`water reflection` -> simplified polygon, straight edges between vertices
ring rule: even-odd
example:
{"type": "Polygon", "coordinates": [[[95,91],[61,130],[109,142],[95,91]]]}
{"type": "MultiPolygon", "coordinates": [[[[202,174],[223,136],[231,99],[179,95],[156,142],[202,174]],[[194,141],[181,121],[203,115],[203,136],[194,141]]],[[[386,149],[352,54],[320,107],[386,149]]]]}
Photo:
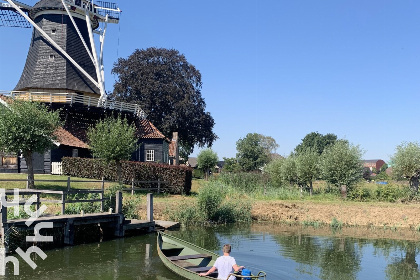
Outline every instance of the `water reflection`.
{"type": "MultiPolygon", "coordinates": [[[[403,240],[358,238],[323,232],[310,232],[306,229],[298,228],[283,228],[278,225],[256,224],[248,225],[183,228],[171,234],[220,254],[223,243],[230,243],[233,247],[232,254],[240,265],[244,265],[256,273],[260,270],[266,271],[269,279],[388,279],[392,280],[407,279],[420,279],[420,271],[418,265],[420,259],[418,237],[414,236],[411,241],[403,240]]],[[[115,240],[94,244],[88,244],[47,251],[47,259],[34,258],[34,262],[39,266],[33,270],[21,260],[20,265],[20,276],[13,276],[12,265],[7,265],[7,276],[0,279],[152,279],[171,280],[180,279],[163,265],[157,254],[155,233],[141,236],[115,240]]]]}

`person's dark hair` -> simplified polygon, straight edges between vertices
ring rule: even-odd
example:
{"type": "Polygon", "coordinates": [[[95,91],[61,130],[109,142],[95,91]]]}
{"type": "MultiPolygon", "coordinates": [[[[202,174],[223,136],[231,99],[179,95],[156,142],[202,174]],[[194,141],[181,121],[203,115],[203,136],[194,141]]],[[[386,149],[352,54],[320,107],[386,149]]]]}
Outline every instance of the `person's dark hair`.
{"type": "Polygon", "coordinates": [[[229,244],[225,244],[223,247],[223,253],[230,253],[231,251],[231,245],[229,244]]]}

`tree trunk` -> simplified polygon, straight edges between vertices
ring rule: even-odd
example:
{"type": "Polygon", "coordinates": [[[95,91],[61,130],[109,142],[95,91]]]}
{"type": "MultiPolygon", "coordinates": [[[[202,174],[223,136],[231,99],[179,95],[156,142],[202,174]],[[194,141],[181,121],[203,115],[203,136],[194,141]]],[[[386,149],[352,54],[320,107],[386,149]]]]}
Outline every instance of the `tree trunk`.
{"type": "Polygon", "coordinates": [[[209,173],[209,169],[206,169],[205,174],[205,180],[208,181],[209,173]]]}
{"type": "Polygon", "coordinates": [[[410,178],[410,188],[416,193],[418,192],[419,184],[419,174],[416,173],[416,174],[411,177],[410,178]]]}
{"type": "Polygon", "coordinates": [[[310,182],[309,190],[310,192],[310,196],[312,196],[313,190],[313,185],[311,180],[310,182]]]}
{"type": "Polygon", "coordinates": [[[34,189],[34,176],[33,161],[33,157],[32,159],[33,154],[31,151],[27,151],[23,153],[23,154],[25,158],[27,166],[27,177],[28,181],[27,188],[32,189],[34,189]]]}
{"type": "Polygon", "coordinates": [[[347,186],[345,185],[341,185],[340,190],[342,198],[347,198],[347,186]]]}

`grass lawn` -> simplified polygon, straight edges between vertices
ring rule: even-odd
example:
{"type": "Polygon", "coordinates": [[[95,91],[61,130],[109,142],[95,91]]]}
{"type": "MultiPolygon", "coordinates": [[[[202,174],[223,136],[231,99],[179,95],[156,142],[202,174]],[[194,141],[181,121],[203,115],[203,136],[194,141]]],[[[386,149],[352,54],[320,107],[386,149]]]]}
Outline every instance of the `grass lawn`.
{"type": "MultiPolygon", "coordinates": [[[[35,189],[54,190],[67,190],[67,182],[68,176],[56,175],[35,174],[35,189]],[[39,180],[58,181],[60,182],[52,182],[36,181],[39,180]]],[[[27,180],[27,174],[5,173],[0,173],[0,188],[11,189],[18,188],[22,189],[26,188],[26,181],[4,181],[7,180],[27,180]]],[[[71,177],[71,189],[101,189],[101,183],[96,180],[83,178],[71,177]],[[74,181],[85,181],[83,182],[72,182],[74,181]]],[[[106,188],[116,183],[106,182],[104,187],[106,188]]]]}

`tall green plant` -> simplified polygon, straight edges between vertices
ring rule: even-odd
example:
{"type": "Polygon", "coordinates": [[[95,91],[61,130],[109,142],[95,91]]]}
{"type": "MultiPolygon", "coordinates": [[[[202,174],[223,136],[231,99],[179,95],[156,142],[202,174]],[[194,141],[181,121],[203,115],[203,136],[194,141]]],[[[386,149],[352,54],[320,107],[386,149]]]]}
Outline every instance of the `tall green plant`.
{"type": "Polygon", "coordinates": [[[210,149],[204,149],[198,154],[197,159],[198,168],[205,172],[205,177],[207,181],[210,172],[216,165],[218,161],[218,157],[216,153],[210,149]]]}
{"type": "Polygon", "coordinates": [[[393,175],[398,179],[405,178],[409,178],[410,186],[413,191],[418,192],[419,187],[420,169],[420,147],[419,143],[415,142],[410,142],[408,143],[403,143],[396,147],[396,151],[394,155],[391,159],[393,163],[393,175]]]}
{"type": "Polygon", "coordinates": [[[127,120],[120,117],[120,116],[116,119],[110,117],[98,122],[95,127],[89,128],[87,133],[90,147],[94,156],[103,159],[108,163],[115,162],[117,167],[117,174],[118,180],[121,184],[121,160],[128,160],[137,147],[136,129],[133,125],[128,124],[127,120]]]}
{"type": "Polygon", "coordinates": [[[310,194],[311,196],[313,191],[313,187],[312,183],[319,177],[320,173],[320,169],[319,165],[320,157],[317,151],[313,149],[308,148],[297,155],[296,160],[296,168],[297,176],[302,184],[309,186],[310,194]]]}
{"type": "Polygon", "coordinates": [[[53,142],[57,139],[54,132],[60,127],[61,123],[59,115],[59,111],[49,111],[46,105],[40,103],[25,101],[15,100],[7,107],[0,104],[0,149],[9,152],[13,152],[17,154],[21,151],[26,160],[28,168],[28,184],[30,188],[34,188],[34,173],[32,159],[34,153],[43,153],[53,146],[53,142]]]}
{"type": "Polygon", "coordinates": [[[273,151],[279,146],[272,137],[266,136],[256,133],[248,133],[245,138],[239,139],[236,143],[238,164],[239,163],[243,171],[250,171],[257,170],[262,167],[270,161],[270,156],[273,151]]]}
{"type": "Polygon", "coordinates": [[[275,159],[268,164],[267,165],[264,169],[263,171],[268,174],[270,181],[272,186],[276,187],[280,187],[281,186],[283,181],[282,174],[282,165],[284,164],[285,160],[284,158],[277,158],[279,159],[275,159]]]}
{"type": "Polygon", "coordinates": [[[347,188],[351,187],[362,178],[363,174],[362,155],[362,151],[358,146],[354,146],[343,140],[339,140],[333,145],[327,148],[324,152],[321,158],[321,170],[323,179],[342,190],[343,195],[347,196],[347,188]]]}
{"type": "Polygon", "coordinates": [[[218,209],[222,203],[224,196],[224,194],[219,184],[208,184],[200,188],[198,198],[198,205],[200,209],[202,209],[207,220],[213,221],[216,213],[217,213],[218,209]]]}

